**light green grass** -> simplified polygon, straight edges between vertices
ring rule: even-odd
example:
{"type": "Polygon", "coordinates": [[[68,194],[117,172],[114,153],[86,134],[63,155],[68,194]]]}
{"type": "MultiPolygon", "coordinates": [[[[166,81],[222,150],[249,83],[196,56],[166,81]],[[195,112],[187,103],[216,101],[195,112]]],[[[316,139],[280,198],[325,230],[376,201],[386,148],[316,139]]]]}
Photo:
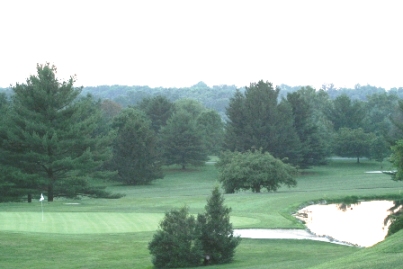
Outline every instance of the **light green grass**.
{"type": "MultiPolygon", "coordinates": [[[[123,198],[117,200],[84,198],[80,200],[58,199],[52,203],[43,202],[44,222],[41,218],[41,205],[36,198],[33,203],[0,203],[0,268],[152,268],[151,258],[146,247],[166,211],[186,205],[192,214],[203,213],[206,201],[217,181],[218,174],[213,164],[204,167],[182,171],[176,167],[167,167],[165,179],[153,181],[152,185],[135,187],[110,184],[109,190],[126,194],[123,198]],[[75,206],[67,203],[80,203],[75,206]]],[[[379,170],[379,165],[374,162],[365,161],[358,166],[354,161],[339,160],[330,162],[327,166],[316,167],[305,171],[298,179],[297,188],[281,188],[275,193],[264,192],[257,194],[246,192],[225,195],[226,205],[232,207],[231,218],[235,228],[303,228],[303,225],[290,215],[300,207],[312,201],[338,199],[348,196],[354,195],[360,198],[391,195],[402,195],[403,183],[391,181],[389,176],[381,174],[365,174],[366,171],[379,170]]],[[[362,249],[335,245],[321,242],[290,240],[250,240],[244,239],[237,249],[234,263],[210,268],[311,268],[322,265],[322,268],[333,268],[339,261],[346,266],[357,258],[358,264],[366,255],[381,256],[386,253],[377,247],[386,244],[392,244],[393,240],[388,240],[371,249],[362,249]],[[331,267],[325,267],[327,262],[333,262],[331,267]]],[[[392,253],[388,257],[393,260],[402,258],[392,253]]],[[[368,263],[366,268],[380,268],[368,263]]],[[[392,238],[403,239],[401,233],[392,238]]]]}
{"type": "MultiPolygon", "coordinates": [[[[45,212],[42,219],[41,213],[37,212],[0,212],[0,231],[29,232],[49,233],[70,234],[86,234],[109,233],[128,233],[152,231],[157,230],[158,226],[164,215],[156,213],[134,213],[92,212],[88,213],[80,212],[45,212]]],[[[234,225],[246,227],[260,221],[256,219],[236,216],[233,216],[231,220],[234,225]]]]}

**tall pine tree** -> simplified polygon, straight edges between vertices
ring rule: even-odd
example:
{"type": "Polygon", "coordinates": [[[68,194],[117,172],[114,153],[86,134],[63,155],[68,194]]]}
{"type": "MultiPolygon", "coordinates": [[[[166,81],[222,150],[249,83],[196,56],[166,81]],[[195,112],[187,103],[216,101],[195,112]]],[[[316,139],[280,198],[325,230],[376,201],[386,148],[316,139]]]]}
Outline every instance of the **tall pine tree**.
{"type": "Polygon", "coordinates": [[[117,136],[114,143],[113,150],[112,167],[118,171],[118,177],[120,181],[129,184],[137,185],[150,183],[152,180],[163,177],[157,147],[157,138],[155,133],[151,128],[151,122],[143,112],[132,108],[128,108],[114,119],[113,125],[117,130],[117,136]]]}
{"type": "Polygon", "coordinates": [[[281,159],[287,158],[291,163],[296,164],[300,161],[300,142],[293,124],[294,121],[291,107],[285,102],[278,103],[278,98],[280,89],[273,87],[272,83],[260,81],[257,83],[252,83],[246,89],[244,93],[237,91],[231,100],[226,112],[228,117],[224,141],[225,149],[232,151],[244,152],[248,150],[259,149],[269,152],[274,156],[281,159]]]}
{"type": "Polygon", "coordinates": [[[91,97],[78,98],[82,89],[72,87],[75,81],[73,77],[66,81],[60,82],[56,77],[56,66],[46,65],[37,65],[37,76],[32,75],[22,84],[16,84],[13,88],[12,107],[4,125],[2,151],[4,155],[3,164],[10,172],[16,189],[25,189],[29,199],[32,192],[42,192],[47,195],[49,201],[53,201],[56,196],[73,197],[80,195],[98,196],[107,194],[101,190],[91,187],[89,181],[94,178],[101,178],[110,177],[112,173],[100,170],[101,164],[111,156],[110,146],[112,135],[95,135],[100,119],[100,113],[99,104],[95,103],[91,97]]]}
{"type": "Polygon", "coordinates": [[[231,262],[235,253],[235,249],[239,244],[241,239],[238,237],[234,237],[232,224],[230,222],[230,215],[231,209],[224,205],[224,198],[217,186],[213,189],[211,197],[207,200],[207,204],[205,207],[206,213],[198,215],[198,222],[201,228],[201,240],[204,254],[205,264],[219,264],[231,262]]]}
{"type": "Polygon", "coordinates": [[[207,159],[207,156],[201,131],[198,127],[196,121],[191,114],[184,110],[179,110],[172,115],[172,116],[168,121],[166,126],[161,130],[162,138],[163,154],[166,165],[177,164],[182,165],[182,169],[186,169],[187,164],[196,165],[203,165],[207,159]]]}

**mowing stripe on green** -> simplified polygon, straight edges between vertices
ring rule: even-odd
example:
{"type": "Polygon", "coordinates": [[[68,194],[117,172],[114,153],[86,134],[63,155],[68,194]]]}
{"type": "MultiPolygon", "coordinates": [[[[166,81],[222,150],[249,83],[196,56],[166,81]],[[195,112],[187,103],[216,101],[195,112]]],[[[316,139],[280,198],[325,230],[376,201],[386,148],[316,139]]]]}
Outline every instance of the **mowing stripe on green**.
{"type": "MultiPolygon", "coordinates": [[[[149,213],[125,213],[93,212],[89,213],[83,212],[45,212],[43,216],[43,222],[41,213],[33,212],[0,212],[0,231],[30,232],[49,233],[72,234],[87,234],[110,233],[119,233],[140,232],[153,231],[157,230],[159,224],[163,218],[165,214],[149,213]]],[[[258,219],[242,217],[231,217],[231,220],[235,225],[242,226],[258,223],[258,219]]]]}

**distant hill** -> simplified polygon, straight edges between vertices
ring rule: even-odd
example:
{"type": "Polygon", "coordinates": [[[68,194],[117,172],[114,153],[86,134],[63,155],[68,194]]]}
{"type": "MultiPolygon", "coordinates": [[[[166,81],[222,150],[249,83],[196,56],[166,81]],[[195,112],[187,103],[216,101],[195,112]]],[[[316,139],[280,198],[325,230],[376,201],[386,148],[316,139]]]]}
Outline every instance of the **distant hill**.
{"type": "MultiPolygon", "coordinates": [[[[220,114],[222,118],[226,118],[225,111],[230,99],[234,94],[237,88],[235,85],[218,85],[210,87],[203,82],[200,82],[190,87],[176,88],[166,88],[160,87],[152,88],[148,86],[107,85],[97,86],[87,86],[83,88],[82,94],[91,94],[96,98],[105,99],[109,99],[118,103],[124,107],[131,105],[135,105],[140,102],[145,98],[161,95],[166,97],[173,102],[182,98],[194,99],[202,103],[208,108],[216,110],[220,114]]],[[[353,88],[336,88],[331,84],[321,86],[328,94],[330,99],[334,99],[343,94],[345,94],[353,100],[357,100],[366,101],[367,96],[374,94],[381,94],[386,92],[389,94],[394,94],[403,99],[403,87],[393,88],[387,91],[383,88],[368,85],[362,86],[358,84],[353,88]]],[[[290,93],[299,90],[302,86],[291,86],[284,84],[278,85],[281,90],[278,98],[284,98],[290,93]]],[[[9,97],[12,93],[11,88],[0,88],[0,93],[3,92],[9,97]]],[[[238,89],[243,91],[243,88],[238,89]]]]}

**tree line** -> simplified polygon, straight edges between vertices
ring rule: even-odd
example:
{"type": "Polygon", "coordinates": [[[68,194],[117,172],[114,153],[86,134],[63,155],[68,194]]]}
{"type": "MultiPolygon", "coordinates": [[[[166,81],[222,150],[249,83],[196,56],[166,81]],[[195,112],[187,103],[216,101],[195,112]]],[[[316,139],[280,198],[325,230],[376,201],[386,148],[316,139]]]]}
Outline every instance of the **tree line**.
{"type": "MultiPolygon", "coordinates": [[[[403,102],[393,93],[377,93],[367,96],[366,101],[351,98],[343,93],[333,100],[327,91],[304,87],[281,94],[282,89],[266,81],[259,81],[241,89],[235,89],[225,109],[225,122],[218,111],[207,108],[199,100],[184,98],[173,101],[162,94],[143,98],[134,105],[124,106],[111,99],[97,99],[89,94],[83,96],[83,88],[74,87],[75,78],[71,77],[68,81],[60,81],[56,78],[57,68],[48,64],[37,66],[37,74],[28,78],[26,82],[12,87],[12,94],[0,94],[0,109],[3,116],[0,121],[0,192],[2,200],[20,199],[27,196],[29,201],[35,193],[44,192],[50,202],[56,197],[73,197],[82,196],[118,198],[120,194],[110,194],[93,182],[97,180],[112,180],[131,185],[146,184],[163,177],[162,165],[178,165],[182,170],[190,166],[204,165],[210,155],[221,155],[222,159],[218,165],[224,187],[229,193],[241,189],[250,189],[257,192],[262,188],[273,191],[281,184],[292,186],[296,184],[293,179],[294,169],[324,164],[329,156],[335,155],[356,158],[357,162],[364,156],[381,162],[392,154],[394,162],[398,165],[401,160],[399,153],[402,138],[403,102]],[[244,177],[254,171],[251,165],[243,165],[243,161],[257,166],[271,162],[273,173],[266,173],[266,178],[241,180],[236,185],[227,178],[244,177]],[[238,163],[232,171],[242,167],[237,175],[225,174],[231,162],[238,163]]],[[[207,86],[199,83],[197,89],[207,86]]]]}

